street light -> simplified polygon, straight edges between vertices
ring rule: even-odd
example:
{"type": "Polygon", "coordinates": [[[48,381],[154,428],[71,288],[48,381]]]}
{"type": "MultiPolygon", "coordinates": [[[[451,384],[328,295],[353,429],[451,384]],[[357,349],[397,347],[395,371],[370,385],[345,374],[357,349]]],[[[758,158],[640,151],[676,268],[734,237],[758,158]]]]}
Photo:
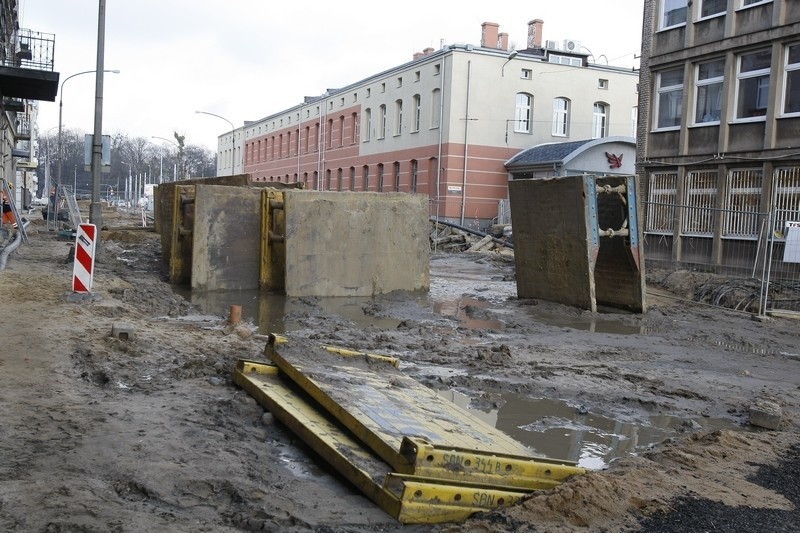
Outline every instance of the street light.
{"type": "Polygon", "coordinates": [[[518,51],[517,50],[513,50],[507,55],[507,59],[503,64],[501,70],[501,77],[504,77],[504,69],[507,63],[511,61],[513,59],[518,55],[518,51]]]}
{"type": "Polygon", "coordinates": [[[234,133],[236,128],[230,120],[222,116],[212,113],[198,110],[194,113],[208,115],[216,117],[225,121],[231,126],[231,141],[232,145],[231,150],[231,175],[235,174],[234,173],[235,165],[234,159],[235,155],[235,150],[234,133]]]}
{"type": "Polygon", "coordinates": [[[128,179],[126,183],[126,193],[125,195],[128,202],[132,201],[131,189],[132,187],[132,164],[128,163],[122,160],[121,163],[129,167],[129,174],[128,179]]]}
{"type": "MultiPolygon", "coordinates": [[[[164,141],[172,144],[177,147],[178,153],[178,162],[177,167],[174,171],[173,177],[173,181],[177,181],[177,174],[178,170],[177,170],[180,166],[181,148],[179,144],[169,139],[157,136],[151,136],[152,138],[164,141]]],[[[161,165],[162,164],[161,174],[163,175],[163,154],[162,159],[161,165]]]]}
{"type": "MultiPolygon", "coordinates": [[[[62,181],[62,163],[63,159],[62,146],[62,123],[63,101],[63,92],[64,84],[70,79],[80,75],[95,73],[98,71],[96,70],[89,70],[87,71],[83,71],[69,76],[62,81],[59,90],[59,110],[58,133],[58,156],[59,160],[58,171],[58,185],[61,185],[62,181]]],[[[113,69],[115,70],[103,70],[103,72],[107,72],[119,74],[120,70],[113,69]]],[[[72,191],[76,194],[77,194],[77,191],[72,191]]]]}

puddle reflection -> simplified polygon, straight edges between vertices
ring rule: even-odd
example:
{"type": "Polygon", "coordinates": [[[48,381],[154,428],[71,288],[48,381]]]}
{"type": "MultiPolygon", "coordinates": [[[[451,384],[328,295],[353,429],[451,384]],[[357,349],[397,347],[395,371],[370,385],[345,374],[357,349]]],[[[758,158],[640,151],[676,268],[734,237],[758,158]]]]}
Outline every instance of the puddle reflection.
{"type": "Polygon", "coordinates": [[[530,448],[535,454],[547,457],[576,461],[580,466],[591,469],[603,469],[614,459],[640,453],[648,448],[684,431],[687,423],[695,423],[705,430],[730,429],[742,429],[730,420],[703,418],[685,419],[669,416],[653,416],[644,424],[632,424],[586,411],[579,406],[572,405],[564,401],[532,398],[514,393],[504,394],[500,397],[505,403],[497,409],[478,409],[473,406],[470,397],[457,391],[447,390],[439,393],[478,418],[504,432],[530,448]]]}

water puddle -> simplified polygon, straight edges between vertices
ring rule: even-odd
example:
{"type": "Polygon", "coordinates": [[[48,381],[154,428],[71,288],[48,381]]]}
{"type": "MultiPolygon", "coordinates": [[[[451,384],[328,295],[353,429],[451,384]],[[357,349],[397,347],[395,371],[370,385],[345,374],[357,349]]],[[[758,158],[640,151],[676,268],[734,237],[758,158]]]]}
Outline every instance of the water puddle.
{"type": "Polygon", "coordinates": [[[646,422],[637,424],[620,421],[604,415],[588,412],[581,406],[558,400],[534,398],[514,393],[502,394],[496,404],[503,404],[497,408],[477,408],[468,395],[448,389],[439,393],[477,417],[529,447],[535,454],[547,457],[576,461],[580,466],[595,470],[605,468],[616,458],[638,454],[666,439],[688,431],[728,429],[742,429],[730,420],[697,417],[691,419],[660,415],[651,417],[646,422]]]}
{"type": "MultiPolygon", "coordinates": [[[[196,292],[185,290],[178,292],[194,305],[207,314],[225,317],[229,315],[231,305],[240,305],[242,309],[242,317],[258,325],[258,331],[263,334],[274,333],[285,333],[301,329],[300,317],[307,317],[307,305],[294,301],[282,294],[268,293],[255,290],[196,292]]],[[[333,297],[315,299],[315,304],[319,306],[324,316],[340,316],[361,327],[372,326],[381,329],[396,329],[400,323],[400,319],[373,316],[365,314],[364,310],[374,300],[369,297],[333,297]]]]}

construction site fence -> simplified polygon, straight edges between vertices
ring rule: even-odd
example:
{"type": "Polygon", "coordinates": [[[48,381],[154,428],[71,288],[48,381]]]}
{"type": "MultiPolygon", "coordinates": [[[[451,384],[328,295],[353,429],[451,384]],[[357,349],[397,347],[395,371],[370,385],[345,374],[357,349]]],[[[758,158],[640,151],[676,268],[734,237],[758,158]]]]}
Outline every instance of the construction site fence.
{"type": "Polygon", "coordinates": [[[713,273],[721,276],[708,286],[707,294],[694,295],[699,299],[703,298],[709,303],[737,308],[762,315],[782,311],[800,312],[800,212],[797,208],[783,209],[777,206],[767,212],[744,209],[722,209],[706,205],[651,202],[644,202],[644,232],[643,245],[647,266],[672,272],[683,270],[713,273]]]}

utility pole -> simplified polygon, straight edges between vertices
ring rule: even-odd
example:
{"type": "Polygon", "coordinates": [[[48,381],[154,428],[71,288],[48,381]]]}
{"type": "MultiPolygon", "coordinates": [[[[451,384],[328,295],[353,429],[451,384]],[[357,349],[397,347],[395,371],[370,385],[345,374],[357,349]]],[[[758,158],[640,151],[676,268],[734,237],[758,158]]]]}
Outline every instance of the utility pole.
{"type": "MultiPolygon", "coordinates": [[[[94,132],[92,142],[92,157],[91,161],[92,179],[92,197],[90,207],[90,222],[96,226],[98,230],[102,227],[102,210],[100,200],[100,191],[102,163],[102,120],[103,98],[104,61],[105,22],[106,0],[99,0],[98,21],[97,54],[95,103],[94,132]]],[[[99,248],[99,238],[94,245],[99,248]]]]}

